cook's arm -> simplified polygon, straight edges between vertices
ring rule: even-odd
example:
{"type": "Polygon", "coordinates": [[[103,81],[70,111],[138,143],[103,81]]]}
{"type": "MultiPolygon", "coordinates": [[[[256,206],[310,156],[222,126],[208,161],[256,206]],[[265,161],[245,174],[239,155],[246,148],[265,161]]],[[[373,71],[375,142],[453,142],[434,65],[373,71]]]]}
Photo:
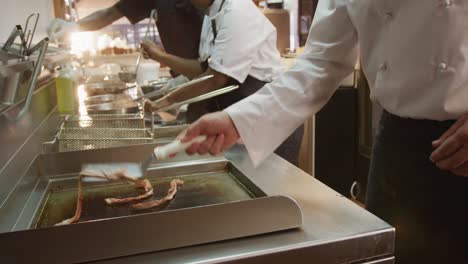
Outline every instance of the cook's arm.
{"type": "Polygon", "coordinates": [[[97,11],[86,17],[82,19],[78,22],[80,30],[83,31],[94,31],[99,30],[111,24],[117,20],[123,17],[123,14],[114,6],[108,8],[97,11]]]}
{"type": "Polygon", "coordinates": [[[53,40],[61,39],[67,36],[71,33],[78,31],[92,31],[101,29],[122,17],[123,16],[119,10],[114,6],[112,7],[98,11],[86,17],[78,22],[69,22],[59,18],[52,20],[47,28],[47,32],[50,38],[53,40]]]}
{"type": "Polygon", "coordinates": [[[313,24],[310,31],[304,54],[298,58],[295,65],[273,82],[267,85],[256,93],[225,110],[233,121],[244,143],[253,162],[256,166],[269,155],[307,118],[319,111],[326,103],[338,87],[341,81],[352,72],[358,57],[357,48],[357,33],[347,13],[345,1],[335,0],[321,0],[318,5],[313,24]]]}
{"type": "Polygon", "coordinates": [[[203,69],[199,61],[194,59],[188,59],[169,54],[164,51],[157,45],[152,41],[148,39],[142,40],[141,46],[143,54],[146,59],[152,59],[166,65],[174,71],[191,79],[192,79],[204,73],[203,69]]]}
{"type": "Polygon", "coordinates": [[[166,65],[174,71],[187,77],[190,79],[192,79],[203,74],[203,70],[198,60],[182,58],[171,54],[165,53],[157,60],[166,65]]]}

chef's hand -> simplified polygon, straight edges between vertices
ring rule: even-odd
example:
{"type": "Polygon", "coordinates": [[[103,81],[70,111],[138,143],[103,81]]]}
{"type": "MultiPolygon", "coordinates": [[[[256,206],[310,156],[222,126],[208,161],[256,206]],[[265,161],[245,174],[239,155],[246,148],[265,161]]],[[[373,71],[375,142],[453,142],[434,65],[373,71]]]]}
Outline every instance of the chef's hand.
{"type": "Polygon", "coordinates": [[[455,174],[461,176],[468,176],[468,115],[466,115],[461,118],[446,132],[437,140],[435,140],[432,144],[435,149],[430,158],[440,169],[450,171],[455,174]]]}
{"type": "Polygon", "coordinates": [[[156,101],[152,101],[147,99],[144,101],[144,108],[145,112],[152,113],[163,108],[170,106],[171,104],[168,99],[164,97],[156,101]]]}
{"type": "Polygon", "coordinates": [[[79,31],[79,24],[75,22],[69,22],[62,19],[54,19],[49,25],[47,29],[47,33],[50,39],[54,40],[61,39],[67,36],[68,34],[79,31]]]}
{"type": "Polygon", "coordinates": [[[165,54],[165,52],[152,41],[148,39],[144,39],[141,44],[142,54],[143,52],[143,57],[146,59],[152,59],[156,61],[161,61],[161,59],[165,54]]]}
{"type": "Polygon", "coordinates": [[[217,112],[215,113],[207,114],[194,123],[178,137],[184,142],[187,142],[200,135],[206,135],[208,139],[199,144],[195,143],[189,148],[187,149],[187,153],[191,155],[197,153],[202,155],[209,153],[213,155],[217,155],[227,149],[231,148],[240,138],[239,134],[230,116],[225,112],[217,112]]]}

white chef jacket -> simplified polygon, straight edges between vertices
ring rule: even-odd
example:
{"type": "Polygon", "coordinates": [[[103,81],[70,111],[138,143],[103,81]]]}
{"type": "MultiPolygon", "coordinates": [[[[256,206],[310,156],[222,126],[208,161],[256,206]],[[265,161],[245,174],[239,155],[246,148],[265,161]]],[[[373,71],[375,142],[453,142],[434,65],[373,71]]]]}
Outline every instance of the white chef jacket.
{"type": "Polygon", "coordinates": [[[208,10],[203,22],[199,52],[200,58],[200,62],[208,61],[209,67],[234,79],[243,84],[248,75],[250,75],[262,81],[271,82],[275,76],[281,72],[281,64],[280,55],[276,47],[277,39],[276,29],[254,4],[251,0],[226,0],[221,8],[222,0],[215,0],[208,10]],[[212,20],[216,22],[217,35],[216,39],[213,43],[214,36],[212,28],[212,20]]]}
{"type": "Polygon", "coordinates": [[[422,119],[440,120],[455,119],[468,112],[468,0],[320,0],[317,9],[304,53],[290,70],[252,96],[232,106],[226,110],[233,120],[254,164],[257,165],[272,152],[308,117],[314,114],[323,107],[338,87],[342,79],[351,73],[360,53],[361,64],[368,80],[371,90],[371,99],[381,104],[384,109],[398,116],[422,119]]]}

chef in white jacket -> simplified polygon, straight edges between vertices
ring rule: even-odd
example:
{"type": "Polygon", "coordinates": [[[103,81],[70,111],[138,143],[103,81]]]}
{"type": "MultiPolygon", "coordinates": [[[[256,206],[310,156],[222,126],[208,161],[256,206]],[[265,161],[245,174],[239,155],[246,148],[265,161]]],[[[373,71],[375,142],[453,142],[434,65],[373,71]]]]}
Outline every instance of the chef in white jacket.
{"type": "Polygon", "coordinates": [[[224,111],[204,116],[188,129],[183,140],[188,140],[200,134],[208,135],[208,140],[201,144],[194,144],[187,152],[211,153],[216,154],[230,147],[241,139],[255,165],[259,164],[300,124],[323,107],[338,87],[341,80],[351,73],[358,57],[371,87],[371,99],[384,108],[378,133],[374,146],[370,170],[366,206],[370,211],[396,227],[396,263],[468,263],[468,218],[465,212],[468,203],[468,2],[451,0],[320,0],[304,53],[290,70],[255,94],[230,107],[224,111]]]}
{"type": "MultiPolygon", "coordinates": [[[[182,102],[198,95],[206,93],[231,85],[239,85],[238,89],[222,95],[201,102],[190,104],[186,115],[189,122],[193,122],[206,113],[222,110],[231,105],[254,93],[278,76],[283,71],[280,54],[277,48],[277,32],[274,26],[254,4],[251,0],[190,0],[193,5],[205,13],[201,33],[198,59],[188,59],[166,52],[160,48],[152,41],[146,40],[141,44],[145,58],[150,58],[168,66],[173,70],[191,79],[209,75],[214,77],[198,84],[190,85],[172,92],[155,102],[148,101],[145,108],[150,111],[155,111],[175,103],[182,102]]],[[[290,133],[290,137],[285,138],[283,144],[278,144],[275,152],[293,164],[297,166],[299,153],[303,132],[303,126],[290,133]]]]}

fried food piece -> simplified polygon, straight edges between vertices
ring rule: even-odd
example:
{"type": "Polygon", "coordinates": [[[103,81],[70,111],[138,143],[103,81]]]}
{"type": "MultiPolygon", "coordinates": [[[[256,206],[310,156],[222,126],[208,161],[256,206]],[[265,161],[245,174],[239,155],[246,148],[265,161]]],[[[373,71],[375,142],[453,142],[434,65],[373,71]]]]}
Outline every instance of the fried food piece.
{"type": "Polygon", "coordinates": [[[119,204],[123,204],[142,200],[147,198],[153,195],[153,188],[149,180],[146,179],[142,181],[138,181],[134,183],[136,187],[140,188],[144,188],[145,192],[145,193],[139,196],[134,197],[122,198],[121,199],[117,198],[106,198],[105,201],[108,205],[119,204]]]}
{"type": "Polygon", "coordinates": [[[123,199],[113,198],[106,198],[105,201],[108,205],[115,204],[120,204],[143,200],[153,195],[153,188],[151,184],[147,179],[143,180],[139,180],[136,178],[128,175],[127,171],[124,168],[116,172],[108,174],[104,172],[90,171],[84,171],[80,173],[78,180],[78,194],[75,213],[72,218],[66,219],[59,223],[55,224],[55,226],[68,225],[79,221],[81,215],[82,209],[82,179],[85,177],[92,177],[103,178],[111,181],[116,180],[126,180],[134,184],[138,188],[144,188],[145,193],[136,197],[122,198],[123,199]]]}
{"type": "Polygon", "coordinates": [[[159,206],[163,204],[172,200],[177,192],[177,187],[182,185],[185,183],[181,180],[176,179],[172,181],[171,182],[171,186],[166,197],[162,198],[162,199],[145,202],[135,204],[131,206],[134,209],[139,210],[143,210],[148,209],[159,206]]]}
{"type": "Polygon", "coordinates": [[[80,218],[82,210],[82,181],[83,175],[79,175],[78,190],[77,204],[76,207],[75,214],[72,218],[66,219],[59,223],[55,224],[55,226],[69,225],[70,224],[77,222],[80,218]]]}
{"type": "Polygon", "coordinates": [[[158,112],[157,115],[159,115],[162,121],[167,122],[172,122],[176,120],[177,118],[178,117],[167,112],[158,112]]]}

